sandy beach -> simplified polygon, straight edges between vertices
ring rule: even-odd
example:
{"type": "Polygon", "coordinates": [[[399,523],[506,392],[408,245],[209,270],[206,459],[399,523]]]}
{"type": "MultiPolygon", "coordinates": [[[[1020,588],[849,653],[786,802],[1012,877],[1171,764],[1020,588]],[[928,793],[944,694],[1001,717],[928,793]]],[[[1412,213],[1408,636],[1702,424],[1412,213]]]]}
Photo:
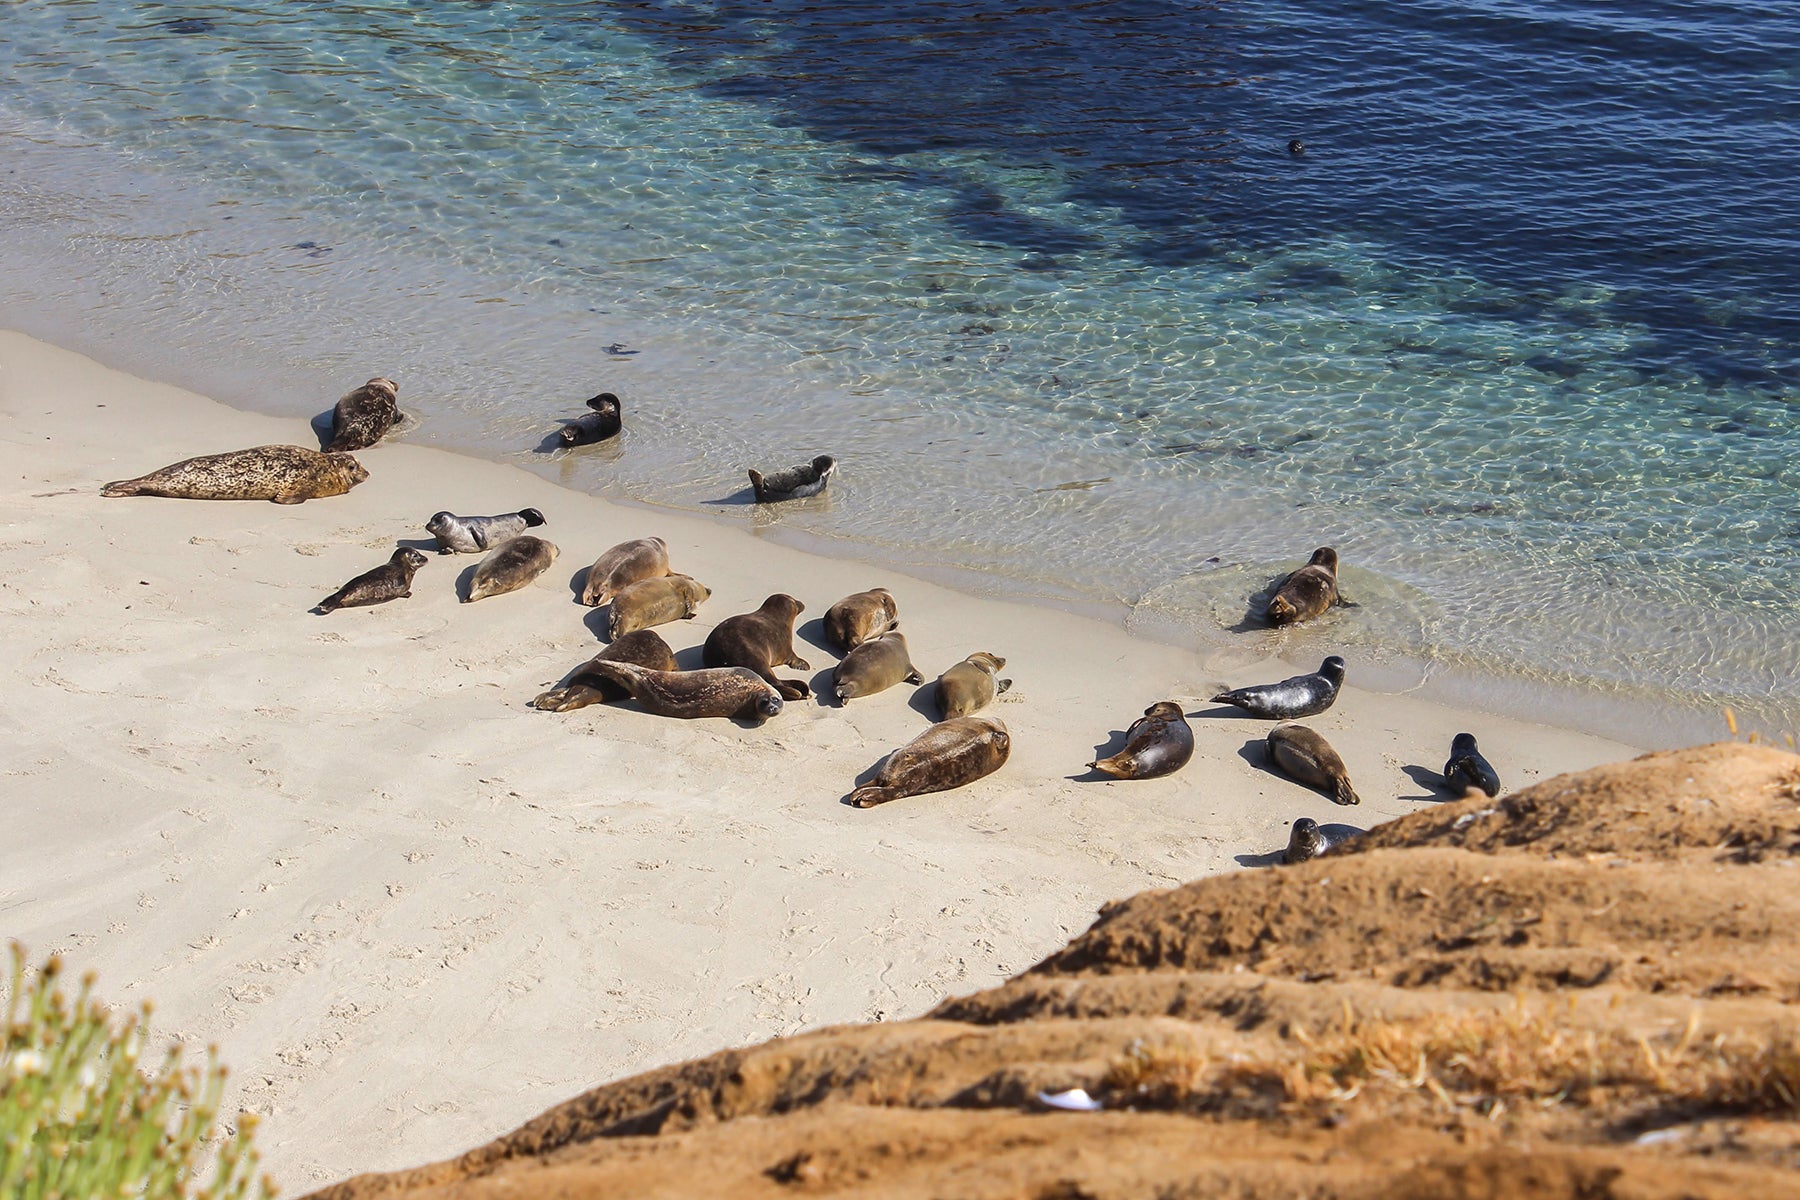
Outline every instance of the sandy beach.
{"type": "Polygon", "coordinates": [[[1217,691],[1316,668],[1281,659],[1278,635],[1254,630],[1207,659],[1083,616],[967,595],[860,563],[806,554],[738,529],[569,491],[514,467],[392,441],[358,454],[371,478],[349,494],[298,506],[100,497],[99,486],[193,455],[271,443],[317,446],[307,421],[246,414],[13,333],[0,333],[0,475],[10,567],[0,578],[4,684],[0,934],[99,974],[99,994],[119,1004],[154,998],[157,1028],[200,1049],[215,1042],[234,1073],[227,1104],[266,1114],[257,1140],[283,1192],[444,1157],[513,1127],[585,1088],[650,1068],[819,1026],[918,1015],[946,996],[992,986],[1078,935],[1106,901],[1270,860],[1298,816],[1369,827],[1445,800],[1431,783],[1455,732],[1473,730],[1509,788],[1633,755],[1640,747],[1355,687],[1312,724],[1341,752],[1364,803],[1348,809],[1263,768],[1266,721],[1196,716],[1196,759],[1170,779],[1121,783],[1090,780],[1083,766],[1154,700],[1175,699],[1192,715],[1217,691]],[[805,602],[797,648],[819,677],[833,666],[816,621],[836,598],[879,584],[895,592],[913,658],[928,680],[977,649],[1004,655],[1014,686],[992,710],[1010,726],[1014,753],[1000,772],[967,788],[860,812],[841,802],[857,779],[930,722],[930,689],[900,688],[841,708],[798,701],[762,728],[655,718],[625,703],[550,715],[527,703],[600,648],[597,617],[572,595],[590,561],[619,540],[661,535],[676,566],[713,589],[697,619],[660,628],[688,667],[712,626],[784,590],[805,602]],[[432,512],[497,513],[537,506],[561,557],[525,591],[464,606],[453,585],[476,557],[432,558],[406,601],[318,617],[317,601],[422,532],[432,512]]]}

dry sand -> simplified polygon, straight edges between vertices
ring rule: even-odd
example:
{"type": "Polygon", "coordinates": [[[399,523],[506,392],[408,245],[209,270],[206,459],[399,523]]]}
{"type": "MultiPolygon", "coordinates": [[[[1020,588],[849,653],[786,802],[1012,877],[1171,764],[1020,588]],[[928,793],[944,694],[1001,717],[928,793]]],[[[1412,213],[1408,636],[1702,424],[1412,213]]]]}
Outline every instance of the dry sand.
{"type": "Polygon", "coordinates": [[[160,1032],[222,1047],[239,1105],[268,1115],[257,1139],[283,1191],[443,1157],[510,1128],[585,1088],[650,1068],[826,1024],[920,1015],[946,995],[994,985],[1069,941],[1106,901],[1267,860],[1298,816],[1367,827],[1442,801],[1429,783],[1456,731],[1473,729],[1510,788],[1634,754],[1636,746],[1349,687],[1332,711],[1310,720],[1344,756],[1364,804],[1347,810],[1261,767],[1262,720],[1197,717],[1195,761],[1171,779],[1094,782],[1082,767],[1151,702],[1171,697],[1196,713],[1214,691],[1314,668],[1279,658],[1284,635],[1258,630],[1210,662],[1085,617],[960,593],[856,562],[811,556],[728,526],[571,493],[516,467],[392,441],[358,454],[372,477],[350,494],[296,506],[99,497],[99,486],[193,455],[268,443],[318,445],[306,421],[239,413],[182,390],[136,379],[22,335],[0,332],[0,474],[8,563],[0,577],[1,723],[0,934],[100,974],[100,994],[116,1003],[154,997],[160,1032]],[[598,649],[596,614],[575,604],[570,586],[608,545],[651,533],[667,539],[675,565],[714,589],[697,619],[661,628],[688,666],[712,625],[783,590],[806,603],[797,648],[820,676],[836,659],[817,643],[817,619],[837,597],[880,584],[896,592],[914,660],[929,679],[976,649],[1004,655],[1015,685],[994,709],[1013,732],[1012,761],[976,786],[860,812],[841,803],[857,778],[928,725],[929,683],[836,707],[800,701],[762,728],[657,718],[620,704],[549,715],[526,704],[598,649]],[[437,509],[484,515],[538,506],[562,557],[524,592],[459,606],[453,583],[476,557],[432,558],[406,601],[317,617],[308,609],[350,577],[379,564],[437,509]]]}

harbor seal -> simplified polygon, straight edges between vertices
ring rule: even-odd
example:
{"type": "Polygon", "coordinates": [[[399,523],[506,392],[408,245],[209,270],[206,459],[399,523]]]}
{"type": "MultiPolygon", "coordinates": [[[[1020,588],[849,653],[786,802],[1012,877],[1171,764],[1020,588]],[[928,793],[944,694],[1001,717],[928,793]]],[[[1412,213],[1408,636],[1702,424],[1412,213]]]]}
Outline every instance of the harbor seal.
{"type": "Polygon", "coordinates": [[[343,607],[372,605],[411,596],[410,584],[418,569],[428,561],[427,556],[416,549],[404,547],[395,550],[387,563],[355,577],[317,605],[315,611],[327,614],[343,607]]]}
{"type": "Polygon", "coordinates": [[[1113,756],[1088,763],[1090,768],[1121,779],[1149,779],[1171,774],[1190,762],[1195,748],[1194,736],[1180,705],[1169,700],[1153,704],[1128,728],[1125,748],[1113,756]]]}
{"type": "Polygon", "coordinates": [[[565,421],[557,434],[564,446],[570,447],[602,441],[617,435],[622,430],[622,416],[619,398],[614,393],[604,392],[589,399],[586,403],[593,412],[565,421]]]}
{"type": "Polygon", "coordinates": [[[834,693],[841,704],[852,698],[871,695],[887,689],[903,681],[915,684],[922,683],[923,677],[911,663],[903,633],[891,631],[877,638],[857,645],[840,662],[834,670],[833,679],[834,693]]]}
{"type": "Polygon", "coordinates": [[[1283,863],[1292,864],[1307,861],[1345,844],[1367,832],[1345,824],[1321,825],[1311,818],[1302,817],[1294,820],[1288,845],[1283,855],[1283,863]]]}
{"type": "Polygon", "coordinates": [[[935,698],[944,719],[966,716],[984,707],[1012,686],[1012,679],[998,679],[997,672],[1005,666],[1005,659],[986,652],[976,652],[944,672],[935,683],[935,698]]]}
{"type": "Polygon", "coordinates": [[[766,474],[751,468],[748,473],[756,501],[760,503],[770,503],[814,496],[823,491],[837,464],[831,455],[819,455],[809,463],[766,474]]]}
{"type": "Polygon", "coordinates": [[[853,807],[867,808],[908,796],[952,789],[985,777],[1002,767],[1010,753],[1010,735],[1001,719],[989,716],[964,716],[936,723],[909,743],[890,754],[882,763],[873,783],[854,789],[848,800],[853,807]]]}
{"type": "Polygon", "coordinates": [[[625,588],[643,580],[665,576],[670,573],[667,546],[661,537],[648,537],[620,543],[605,551],[589,569],[583,587],[581,603],[594,607],[606,604],[625,588]]]}
{"type": "Polygon", "coordinates": [[[790,595],[774,593],[755,612],[727,617],[708,635],[703,648],[703,664],[709,668],[738,667],[749,669],[777,689],[785,700],[803,699],[811,695],[810,687],[802,680],[776,680],[771,669],[775,664],[808,671],[811,667],[793,651],[793,627],[796,616],[805,609],[803,603],[790,595]]]}
{"type": "Polygon", "coordinates": [[[531,702],[538,710],[563,712],[606,701],[627,698],[631,693],[625,685],[594,671],[594,664],[602,662],[624,662],[652,670],[673,672],[678,669],[673,652],[664,639],[654,631],[646,629],[633,632],[611,643],[597,655],[576,669],[562,686],[543,692],[531,702]]]}
{"type": "Polygon", "coordinates": [[[327,448],[331,451],[356,451],[375,445],[400,422],[401,415],[397,407],[397,384],[384,377],[376,377],[341,397],[334,407],[332,421],[333,436],[327,448]]]}
{"type": "Polygon", "coordinates": [[[695,616],[700,604],[710,596],[710,589],[685,574],[670,574],[633,583],[612,597],[607,640],[616,640],[629,632],[695,616]]]}
{"type": "Polygon", "coordinates": [[[897,627],[897,603],[887,589],[879,587],[848,596],[834,603],[823,616],[823,627],[827,638],[843,654],[858,646],[897,627]]]}
{"type": "Polygon", "coordinates": [[[306,500],[344,494],[368,478],[368,472],[348,453],[322,452],[294,446],[274,445],[190,458],[133,479],[108,483],[101,489],[101,496],[116,497],[145,495],[174,498],[228,500],[266,500],[281,504],[300,504],[306,500]]]}
{"type": "Polygon", "coordinates": [[[514,513],[491,516],[460,517],[447,511],[440,511],[431,517],[424,528],[436,539],[439,554],[485,552],[533,527],[545,524],[544,514],[534,508],[527,508],[514,513]]]}
{"type": "Polygon", "coordinates": [[[779,692],[749,669],[736,667],[681,671],[652,670],[629,663],[596,660],[589,665],[594,674],[624,686],[644,710],[657,715],[684,719],[731,717],[759,721],[778,715],[784,704],[779,692]]]}
{"type": "Polygon", "coordinates": [[[1272,625],[1283,626],[1315,618],[1323,614],[1338,600],[1337,573],[1339,562],[1337,553],[1332,547],[1321,547],[1314,552],[1308,564],[1288,575],[1267,604],[1266,613],[1272,625]]]}
{"type": "Polygon", "coordinates": [[[1341,657],[1333,655],[1324,659],[1317,673],[1289,678],[1276,683],[1240,688],[1212,696],[1212,702],[1233,705],[1259,717],[1285,720],[1320,714],[1330,708],[1337,697],[1345,676],[1345,663],[1341,657]]]}
{"type": "Polygon", "coordinates": [[[1497,797],[1501,787],[1497,773],[1479,751],[1474,735],[1465,732],[1455,735],[1443,773],[1446,787],[1460,796],[1472,790],[1478,790],[1491,797],[1497,797]]]}
{"type": "Polygon", "coordinates": [[[477,564],[470,584],[467,603],[515,591],[526,586],[548,569],[560,551],[555,544],[532,535],[520,535],[500,544],[477,564]]]}
{"type": "Polygon", "coordinates": [[[1322,790],[1341,806],[1361,803],[1351,784],[1343,761],[1322,736],[1304,725],[1279,725],[1267,734],[1266,745],[1271,761],[1284,773],[1303,783],[1322,790]]]}

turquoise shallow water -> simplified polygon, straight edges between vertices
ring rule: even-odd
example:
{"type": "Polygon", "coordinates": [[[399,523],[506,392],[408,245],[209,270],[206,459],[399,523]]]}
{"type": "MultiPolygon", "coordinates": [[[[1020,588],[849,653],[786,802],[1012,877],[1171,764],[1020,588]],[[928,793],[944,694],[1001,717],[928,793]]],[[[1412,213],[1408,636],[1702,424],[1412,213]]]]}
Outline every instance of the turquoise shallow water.
{"type": "Polygon", "coordinates": [[[1202,644],[1274,646],[1301,658],[1336,650],[1392,687],[1483,672],[1482,697],[1520,709],[1569,684],[1663,716],[1661,738],[1681,739],[1685,712],[1728,704],[1769,730],[1800,727],[1796,383],[1800,298],[1792,231],[1800,48],[1778,9],[1749,5],[1655,5],[1627,17],[1602,6],[1350,6],[1328,18],[1279,5],[627,5],[557,4],[133,5],[69,1],[5,5],[0,55],[0,206],[8,322],[245,405],[310,415],[369,374],[390,374],[422,422],[408,437],[517,460],[577,487],[719,515],[769,534],[1063,603],[1119,606],[1146,633],[1202,644]],[[1322,543],[1339,547],[1354,608],[1292,634],[1246,627],[1247,598],[1322,543]],[[826,450],[845,464],[829,498],[773,513],[745,505],[743,467],[797,462],[826,450]],[[537,451],[554,420],[603,387],[626,398],[624,442],[557,456],[537,451]]]}

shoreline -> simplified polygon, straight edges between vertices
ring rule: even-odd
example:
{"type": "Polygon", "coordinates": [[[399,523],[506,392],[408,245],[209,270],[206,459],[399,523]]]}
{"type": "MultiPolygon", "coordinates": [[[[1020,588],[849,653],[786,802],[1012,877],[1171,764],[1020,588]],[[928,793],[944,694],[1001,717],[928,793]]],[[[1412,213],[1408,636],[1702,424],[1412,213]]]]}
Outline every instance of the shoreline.
{"type": "Polygon", "coordinates": [[[235,1076],[226,1102],[266,1114],[258,1142],[284,1191],[447,1156],[595,1084],[676,1060],[821,1025],[916,1014],[949,993],[994,984],[1065,942],[1107,901],[1255,862],[1279,852],[1295,817],[1366,827],[1443,800],[1429,784],[1455,731],[1474,727],[1509,790],[1649,748],[1356,686],[1311,723],[1342,753],[1365,803],[1351,810],[1261,768],[1262,720],[1197,716],[1195,761],[1161,781],[1089,782],[1081,767],[1151,702],[1173,697],[1194,713],[1214,690],[1293,674],[1261,644],[1209,656],[1147,640],[1105,621],[1027,602],[964,594],[894,569],[805,552],[717,520],[569,491],[522,467],[394,440],[357,454],[372,477],[348,495],[291,506],[99,497],[99,485],[197,454],[272,442],[317,445],[307,421],[232,410],[191,392],[127,376],[38,339],[0,331],[0,441],[15,571],[0,592],[11,694],[33,698],[7,715],[20,837],[0,853],[0,934],[100,973],[98,994],[113,1005],[156,998],[155,1035],[218,1043],[235,1076]],[[887,692],[841,709],[798,701],[762,728],[658,719],[621,704],[548,715],[524,706],[600,646],[568,587],[608,545],[652,532],[668,539],[674,564],[714,589],[696,620],[660,628],[687,664],[713,624],[786,590],[807,604],[796,646],[818,675],[835,661],[805,633],[835,598],[879,584],[894,589],[924,690],[887,692]],[[1002,654],[1016,686],[990,710],[1010,725],[1015,751],[1002,771],[966,788],[859,812],[841,803],[855,779],[929,724],[929,679],[976,649],[1002,654]],[[524,592],[459,606],[451,583],[475,558],[428,562],[407,601],[319,618],[306,610],[421,529],[432,511],[500,512],[540,507],[562,556],[524,592]]]}

